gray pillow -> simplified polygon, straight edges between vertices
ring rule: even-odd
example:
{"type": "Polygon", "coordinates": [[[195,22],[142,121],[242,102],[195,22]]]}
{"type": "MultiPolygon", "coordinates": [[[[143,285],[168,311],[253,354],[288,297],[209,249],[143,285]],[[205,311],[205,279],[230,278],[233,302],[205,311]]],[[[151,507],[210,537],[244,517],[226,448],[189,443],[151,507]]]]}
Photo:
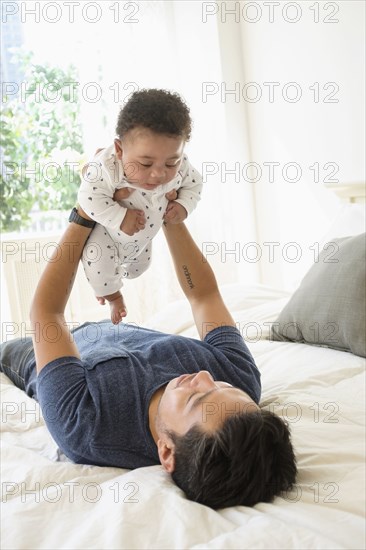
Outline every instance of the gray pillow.
{"type": "Polygon", "coordinates": [[[272,339],[280,341],[289,341],[302,342],[350,352],[366,358],[366,326],[365,322],[366,304],[365,300],[366,288],[366,232],[359,235],[334,240],[325,246],[318,259],[307,273],[299,286],[272,326],[272,339]]]}

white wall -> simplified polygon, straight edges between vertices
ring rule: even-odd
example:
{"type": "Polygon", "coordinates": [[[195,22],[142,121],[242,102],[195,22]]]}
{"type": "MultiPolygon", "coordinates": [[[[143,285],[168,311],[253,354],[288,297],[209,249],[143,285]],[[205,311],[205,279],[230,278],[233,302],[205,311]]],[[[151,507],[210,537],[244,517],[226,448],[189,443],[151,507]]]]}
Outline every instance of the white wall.
{"type": "MultiPolygon", "coordinates": [[[[260,265],[262,282],[292,289],[314,258],[314,244],[321,241],[323,235],[341,207],[339,200],[325,186],[326,177],[331,175],[332,167],[323,168],[326,163],[333,162],[338,171],[333,177],[340,182],[364,181],[365,120],[364,103],[365,63],[365,3],[357,1],[339,1],[335,2],[281,2],[274,12],[273,22],[269,22],[269,7],[260,2],[251,3],[253,8],[243,12],[244,2],[240,2],[240,20],[237,24],[232,17],[227,16],[227,25],[239,25],[241,29],[245,83],[256,82],[262,92],[261,100],[251,103],[240,97],[246,108],[250,139],[251,159],[263,168],[261,180],[254,185],[259,243],[264,251],[260,265]],[[302,98],[296,102],[284,101],[282,94],[285,84],[295,81],[302,92],[302,98]],[[297,162],[303,173],[299,182],[285,181],[295,177],[295,169],[282,176],[280,171],[288,162],[297,162]],[[269,182],[269,169],[263,166],[264,162],[280,162],[273,182],[269,182]],[[297,250],[287,244],[292,241],[299,244],[302,254],[301,260],[292,263],[288,260],[296,258],[297,250]],[[280,243],[275,249],[273,262],[269,261],[269,246],[263,246],[263,242],[280,243]],[[269,88],[264,82],[278,82],[280,86],[275,87],[273,103],[269,101],[269,88]],[[308,168],[319,162],[320,178],[316,183],[313,171],[308,168]],[[309,87],[319,82],[319,102],[314,102],[314,93],[309,87]],[[309,7],[319,5],[319,23],[314,22],[314,11],[309,7]],[[338,23],[324,22],[325,17],[332,20],[338,19],[338,23]],[[298,22],[288,23],[285,18],[295,20],[300,15],[298,22]],[[335,103],[326,102],[326,97],[339,101],[335,103]],[[287,252],[287,261],[283,260],[281,252],[287,252]],[[290,4],[295,4],[294,8],[284,8],[290,4]],[[332,97],[328,95],[334,90],[338,90],[332,97]]],[[[245,97],[254,98],[255,87],[251,87],[245,97]]],[[[294,98],[295,87],[289,87],[287,95],[294,98]]]]}

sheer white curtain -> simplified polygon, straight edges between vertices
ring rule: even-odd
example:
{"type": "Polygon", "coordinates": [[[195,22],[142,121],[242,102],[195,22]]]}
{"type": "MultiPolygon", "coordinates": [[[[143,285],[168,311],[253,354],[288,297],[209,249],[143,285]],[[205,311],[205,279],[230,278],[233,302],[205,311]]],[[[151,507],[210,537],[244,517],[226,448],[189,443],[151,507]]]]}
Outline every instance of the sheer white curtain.
{"type": "MultiPolygon", "coordinates": [[[[221,284],[244,279],[251,283],[258,279],[258,264],[250,259],[250,254],[243,255],[243,245],[256,240],[255,214],[250,185],[238,181],[233,171],[238,161],[243,165],[249,161],[248,135],[243,104],[222,101],[221,92],[226,80],[243,80],[239,25],[232,27],[222,25],[215,16],[203,17],[203,3],[191,1],[149,1],[145,2],[100,2],[102,17],[95,23],[87,22],[75,11],[75,23],[65,25],[62,20],[52,26],[42,20],[37,26],[29,24],[26,34],[29,46],[35,51],[38,59],[57,64],[72,63],[76,65],[80,76],[79,88],[82,99],[82,122],[84,130],[86,158],[92,156],[96,148],[105,146],[112,142],[119,108],[134,90],[149,87],[165,88],[179,92],[189,105],[194,123],[192,138],[186,149],[192,163],[206,175],[203,196],[200,204],[187,223],[202,250],[206,252],[221,284]],[[116,4],[120,4],[118,24],[112,21],[116,13],[116,4]],[[216,94],[206,95],[206,90],[216,90],[216,94]]],[[[123,290],[129,310],[129,319],[142,322],[162,305],[181,295],[177,285],[163,236],[160,234],[154,241],[154,261],[150,270],[137,280],[127,281],[123,290]]],[[[96,304],[82,273],[78,298],[81,310],[78,315],[96,318],[106,316],[107,311],[96,304]]]]}

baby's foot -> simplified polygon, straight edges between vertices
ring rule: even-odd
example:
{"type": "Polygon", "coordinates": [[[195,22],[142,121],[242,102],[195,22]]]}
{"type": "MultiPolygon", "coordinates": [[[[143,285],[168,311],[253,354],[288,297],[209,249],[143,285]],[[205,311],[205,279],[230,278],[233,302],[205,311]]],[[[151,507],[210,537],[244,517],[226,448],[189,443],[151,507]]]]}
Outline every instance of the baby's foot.
{"type": "Polygon", "coordinates": [[[123,297],[119,291],[118,291],[113,294],[105,296],[96,296],[98,302],[103,306],[107,300],[110,304],[111,316],[111,320],[113,324],[117,324],[127,315],[127,311],[126,307],[124,303],[123,297]]]}
{"type": "Polygon", "coordinates": [[[117,324],[121,322],[124,317],[126,317],[127,313],[127,312],[122,295],[120,295],[120,296],[110,301],[109,302],[111,314],[111,320],[113,324],[117,324]]]}

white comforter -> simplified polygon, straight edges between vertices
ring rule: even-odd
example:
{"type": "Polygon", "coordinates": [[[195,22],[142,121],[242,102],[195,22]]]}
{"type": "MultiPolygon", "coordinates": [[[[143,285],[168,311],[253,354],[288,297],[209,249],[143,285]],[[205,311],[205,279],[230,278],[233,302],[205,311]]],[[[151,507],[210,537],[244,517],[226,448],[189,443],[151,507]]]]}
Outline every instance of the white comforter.
{"type": "MultiPolygon", "coordinates": [[[[2,521],[1,548],[6,549],[139,549],[146,548],[295,549],[361,549],[365,546],[364,501],[365,494],[364,433],[365,360],[352,354],[306,345],[268,341],[268,322],[274,320],[289,297],[286,293],[259,286],[230,285],[223,290],[223,295],[255,358],[262,375],[262,405],[286,417],[290,424],[298,462],[299,474],[295,490],[269,504],[258,504],[254,508],[236,507],[215,511],[187,500],[159,465],[132,471],[118,469],[76,465],[68,461],[59,451],[45,427],[37,403],[14,386],[5,375],[1,375],[2,389],[2,455],[2,521]]],[[[170,305],[148,324],[151,328],[193,336],[197,335],[187,304],[182,301],[170,305]]]]}

